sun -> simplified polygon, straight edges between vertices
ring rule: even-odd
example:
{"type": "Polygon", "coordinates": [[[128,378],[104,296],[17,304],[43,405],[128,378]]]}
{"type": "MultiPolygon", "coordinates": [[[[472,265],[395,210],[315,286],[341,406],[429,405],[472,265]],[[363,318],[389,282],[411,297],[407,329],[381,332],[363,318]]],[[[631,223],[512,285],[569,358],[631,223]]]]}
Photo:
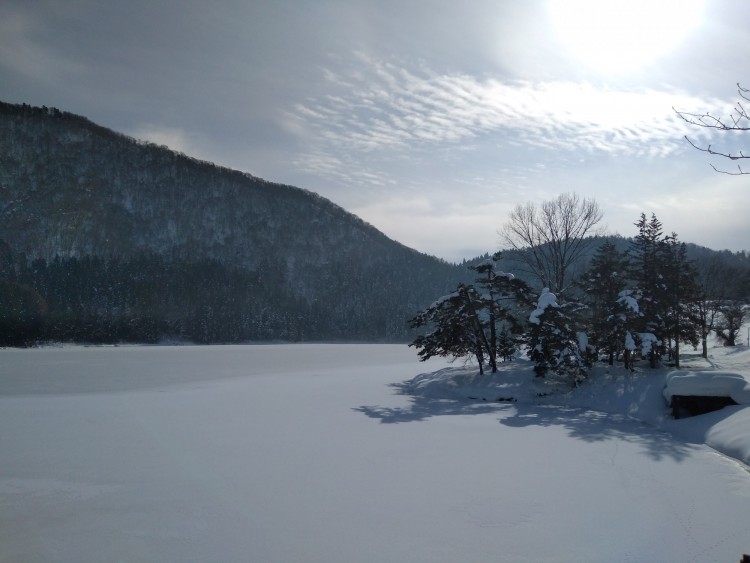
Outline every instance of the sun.
{"type": "Polygon", "coordinates": [[[636,71],[672,51],[702,20],[704,0],[548,0],[549,15],[559,39],[575,59],[603,74],[623,74],[636,71]]]}

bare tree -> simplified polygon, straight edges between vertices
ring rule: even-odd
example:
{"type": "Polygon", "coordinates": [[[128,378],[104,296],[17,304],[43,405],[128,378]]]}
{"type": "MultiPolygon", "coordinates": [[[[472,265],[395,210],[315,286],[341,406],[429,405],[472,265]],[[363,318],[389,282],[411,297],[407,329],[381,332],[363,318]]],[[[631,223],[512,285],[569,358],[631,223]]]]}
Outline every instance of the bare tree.
{"type": "MultiPolygon", "coordinates": [[[[750,89],[742,87],[738,82],[737,86],[740,99],[736,104],[728,118],[721,118],[709,113],[699,114],[680,111],[673,109],[678,116],[689,124],[709,129],[721,131],[750,131],[750,116],[745,106],[745,102],[750,102],[750,89]]],[[[696,149],[709,154],[723,157],[734,161],[750,159],[750,155],[745,154],[742,150],[734,153],[717,150],[710,144],[703,146],[697,144],[685,135],[686,140],[696,149]]],[[[741,175],[750,174],[750,171],[743,169],[741,164],[737,164],[738,172],[717,169],[712,163],[711,166],[718,172],[731,175],[741,175]]]]}
{"type": "Polygon", "coordinates": [[[595,199],[581,198],[576,194],[565,193],[552,200],[543,202],[538,206],[533,202],[517,205],[511,214],[508,221],[500,230],[501,242],[521,263],[526,271],[538,279],[542,286],[548,288],[554,293],[563,293],[570,281],[572,267],[582,258],[592,242],[591,236],[602,234],[596,227],[604,215],[595,199]]]}

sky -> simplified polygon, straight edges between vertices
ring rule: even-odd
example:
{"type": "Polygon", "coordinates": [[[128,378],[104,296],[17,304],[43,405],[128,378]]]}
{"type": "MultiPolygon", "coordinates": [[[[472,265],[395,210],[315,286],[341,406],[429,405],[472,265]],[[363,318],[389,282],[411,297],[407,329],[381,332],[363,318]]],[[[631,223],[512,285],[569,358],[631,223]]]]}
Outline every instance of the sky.
{"type": "Polygon", "coordinates": [[[569,191],[600,202],[607,232],[633,237],[640,213],[656,214],[667,233],[676,232],[681,240],[717,249],[750,250],[750,177],[715,173],[712,167],[735,172],[737,163],[697,151],[683,137],[721,151],[750,153],[750,133],[714,132],[681,122],[674,109],[729,117],[738,101],[737,83],[750,87],[750,77],[742,71],[750,57],[750,2],[743,0],[485,0],[450,1],[340,0],[215,0],[211,3],[186,0],[103,2],[99,0],[4,0],[0,5],[0,101],[60,108],[130,136],[162,144],[191,156],[318,193],[354,213],[400,243],[453,262],[501,249],[499,231],[516,205],[549,200],[569,191]]]}

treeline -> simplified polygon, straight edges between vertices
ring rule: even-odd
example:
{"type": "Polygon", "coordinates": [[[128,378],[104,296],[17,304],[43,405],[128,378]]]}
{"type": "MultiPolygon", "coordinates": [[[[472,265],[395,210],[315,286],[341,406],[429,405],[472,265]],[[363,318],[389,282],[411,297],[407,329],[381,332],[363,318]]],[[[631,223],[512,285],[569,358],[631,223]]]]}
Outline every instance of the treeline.
{"type": "Polygon", "coordinates": [[[201,343],[283,340],[289,341],[344,340],[389,341],[404,342],[411,336],[405,318],[421,302],[418,295],[409,295],[389,281],[387,271],[380,276],[361,276],[356,268],[342,269],[336,278],[329,277],[322,288],[310,299],[296,295],[282,263],[267,261],[256,271],[228,266],[212,260],[169,260],[152,253],[130,258],[74,257],[26,260],[8,253],[6,245],[0,278],[0,346],[27,346],[46,341],[101,343],[134,342],[156,342],[163,339],[175,339],[201,343]]]}
{"type": "Polygon", "coordinates": [[[476,276],[473,284],[459,284],[456,290],[438,299],[411,320],[412,327],[425,331],[412,342],[423,360],[433,356],[474,357],[482,373],[485,366],[495,373],[499,361],[521,350],[531,359],[539,376],[553,374],[577,383],[586,377],[588,369],[596,361],[621,362],[631,370],[635,361],[645,357],[652,368],[666,361],[679,368],[681,344],[687,344],[707,355],[707,340],[713,333],[727,346],[738,344],[741,327],[750,317],[750,266],[744,253],[734,256],[729,253],[704,253],[699,261],[689,258],[687,245],[679,241],[675,233],[665,235],[658,217],[642,215],[635,225],[639,230],[626,249],[617,248],[621,240],[603,240],[577,276],[568,273],[576,263],[560,260],[567,245],[580,243],[553,236],[545,237],[544,248],[529,247],[514,254],[514,261],[527,266],[532,278],[530,283],[499,269],[502,252],[478,264],[469,266],[476,276]],[[560,280],[551,290],[546,285],[549,280],[560,280]]]}

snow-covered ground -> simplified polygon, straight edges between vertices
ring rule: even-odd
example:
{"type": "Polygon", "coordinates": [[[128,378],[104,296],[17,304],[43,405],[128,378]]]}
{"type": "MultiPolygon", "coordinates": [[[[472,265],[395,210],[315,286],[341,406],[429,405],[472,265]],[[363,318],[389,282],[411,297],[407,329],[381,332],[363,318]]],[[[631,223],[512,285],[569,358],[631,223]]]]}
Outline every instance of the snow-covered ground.
{"type": "MultiPolygon", "coordinates": [[[[522,360],[503,365],[499,375],[479,378],[474,371],[437,359],[420,365],[412,348],[387,345],[261,345],[257,346],[49,348],[34,350],[0,350],[0,562],[240,561],[289,563],[293,562],[676,561],[738,561],[742,553],[750,553],[750,476],[747,461],[750,408],[740,405],[690,419],[670,420],[662,393],[666,374],[599,369],[592,381],[570,394],[529,386],[531,367],[522,360]]],[[[750,371],[749,350],[714,348],[709,363],[694,357],[684,363],[695,369],[714,369],[746,376],[750,371]]]]}

